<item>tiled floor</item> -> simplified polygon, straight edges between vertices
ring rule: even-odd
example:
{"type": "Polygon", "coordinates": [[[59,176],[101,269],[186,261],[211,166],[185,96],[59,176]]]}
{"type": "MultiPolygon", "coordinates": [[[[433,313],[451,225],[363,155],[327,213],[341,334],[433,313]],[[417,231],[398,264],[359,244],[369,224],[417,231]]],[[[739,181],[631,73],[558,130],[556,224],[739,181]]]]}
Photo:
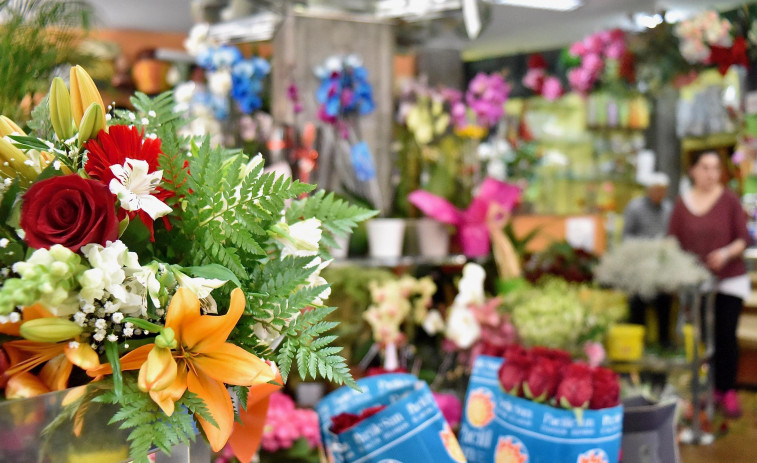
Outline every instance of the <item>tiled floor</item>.
{"type": "Polygon", "coordinates": [[[757,393],[743,390],[740,394],[743,411],[743,417],[728,422],[728,431],[721,437],[717,438],[712,445],[680,445],[680,451],[682,463],[757,463],[757,393]]]}

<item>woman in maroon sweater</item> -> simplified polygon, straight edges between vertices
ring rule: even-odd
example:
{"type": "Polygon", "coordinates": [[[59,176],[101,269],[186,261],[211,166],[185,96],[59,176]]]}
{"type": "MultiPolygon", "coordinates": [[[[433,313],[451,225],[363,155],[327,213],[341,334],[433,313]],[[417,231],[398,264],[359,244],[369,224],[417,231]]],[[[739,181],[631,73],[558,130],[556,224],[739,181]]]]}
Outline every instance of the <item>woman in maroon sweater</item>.
{"type": "Polygon", "coordinates": [[[731,416],[741,414],[738,398],[734,390],[738,365],[738,346],[736,331],[744,300],[750,293],[750,284],[742,254],[749,240],[745,216],[738,197],[721,184],[721,166],[719,154],[711,151],[704,151],[694,154],[689,172],[693,185],[690,191],[678,198],[674,206],[669,226],[669,234],[676,237],[683,249],[696,255],[717,278],[717,290],[715,304],[715,349],[713,362],[716,396],[721,399],[725,412],[731,416]]]}

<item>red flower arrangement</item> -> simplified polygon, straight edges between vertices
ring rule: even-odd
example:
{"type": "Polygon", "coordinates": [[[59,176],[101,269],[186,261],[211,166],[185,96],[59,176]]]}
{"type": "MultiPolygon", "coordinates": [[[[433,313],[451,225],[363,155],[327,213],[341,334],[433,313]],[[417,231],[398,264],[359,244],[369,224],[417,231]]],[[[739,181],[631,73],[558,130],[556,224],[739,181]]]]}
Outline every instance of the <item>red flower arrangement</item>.
{"type": "Polygon", "coordinates": [[[617,374],[607,368],[599,367],[593,368],[586,364],[572,361],[570,354],[562,350],[537,347],[528,350],[516,345],[508,348],[504,355],[505,361],[499,369],[499,380],[505,392],[514,395],[564,408],[578,408],[601,409],[617,406],[620,402],[620,389],[617,374]]]}

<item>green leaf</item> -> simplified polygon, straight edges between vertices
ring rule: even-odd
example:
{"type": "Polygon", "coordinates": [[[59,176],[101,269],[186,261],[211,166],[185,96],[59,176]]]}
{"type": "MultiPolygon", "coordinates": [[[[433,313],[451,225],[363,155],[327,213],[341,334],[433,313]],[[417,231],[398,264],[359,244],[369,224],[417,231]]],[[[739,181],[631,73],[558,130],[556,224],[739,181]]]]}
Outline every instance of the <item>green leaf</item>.
{"type": "Polygon", "coordinates": [[[218,279],[232,282],[238,287],[242,287],[242,283],[236,275],[227,268],[219,264],[214,263],[201,266],[184,267],[181,271],[194,277],[210,279],[218,279]]]}
{"type": "Polygon", "coordinates": [[[8,189],[5,193],[0,202],[0,224],[6,224],[12,213],[13,207],[20,190],[20,183],[18,177],[12,181],[12,182],[8,189]]]}
{"type": "Polygon", "coordinates": [[[116,398],[120,399],[123,393],[123,382],[118,349],[118,344],[110,341],[106,341],[105,346],[106,356],[113,370],[113,377],[114,391],[116,398]]]}
{"type": "Polygon", "coordinates": [[[34,137],[18,135],[8,135],[14,141],[16,146],[23,149],[34,149],[40,151],[48,151],[52,148],[42,141],[34,137]]]}

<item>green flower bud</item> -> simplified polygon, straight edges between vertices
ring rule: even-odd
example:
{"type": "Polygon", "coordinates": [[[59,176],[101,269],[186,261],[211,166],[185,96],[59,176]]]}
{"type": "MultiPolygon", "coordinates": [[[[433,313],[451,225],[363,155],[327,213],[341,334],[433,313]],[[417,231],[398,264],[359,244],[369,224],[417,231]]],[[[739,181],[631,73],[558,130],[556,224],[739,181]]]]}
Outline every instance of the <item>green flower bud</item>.
{"type": "Polygon", "coordinates": [[[47,317],[32,320],[22,323],[20,327],[20,332],[21,336],[30,341],[55,343],[71,339],[82,333],[82,327],[71,321],[55,317],[47,317]]]}
{"type": "Polygon", "coordinates": [[[172,349],[177,347],[177,342],[175,338],[175,334],[172,328],[168,327],[163,329],[161,333],[155,338],[155,343],[157,347],[162,348],[167,348],[172,349]]]}

